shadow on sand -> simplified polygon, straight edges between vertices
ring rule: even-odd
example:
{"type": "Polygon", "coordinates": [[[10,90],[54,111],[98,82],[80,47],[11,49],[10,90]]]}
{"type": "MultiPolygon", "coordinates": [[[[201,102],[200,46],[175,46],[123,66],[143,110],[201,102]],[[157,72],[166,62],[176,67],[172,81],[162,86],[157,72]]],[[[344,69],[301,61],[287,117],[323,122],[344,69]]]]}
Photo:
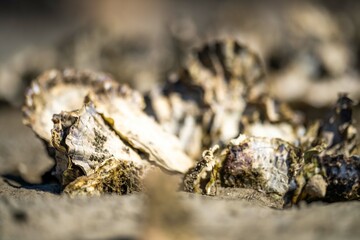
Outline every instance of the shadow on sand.
{"type": "Polygon", "coordinates": [[[21,188],[25,189],[34,190],[52,193],[55,194],[60,194],[61,190],[61,186],[57,182],[52,179],[51,181],[47,180],[44,180],[48,177],[44,174],[42,178],[42,183],[37,184],[31,183],[26,180],[21,176],[12,173],[8,173],[6,174],[2,174],[1,177],[5,180],[3,181],[12,187],[17,188],[21,188]]]}

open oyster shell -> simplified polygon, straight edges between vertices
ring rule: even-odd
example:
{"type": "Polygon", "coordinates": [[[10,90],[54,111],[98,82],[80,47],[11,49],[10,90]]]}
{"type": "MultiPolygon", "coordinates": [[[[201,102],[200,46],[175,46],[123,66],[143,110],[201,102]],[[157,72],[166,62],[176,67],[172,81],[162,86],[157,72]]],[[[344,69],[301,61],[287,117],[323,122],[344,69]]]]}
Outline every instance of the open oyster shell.
{"type": "Polygon", "coordinates": [[[184,67],[177,76],[171,77],[162,88],[152,91],[149,97],[149,106],[148,111],[153,114],[162,126],[179,137],[186,151],[191,157],[196,158],[200,155],[201,150],[219,142],[225,142],[239,134],[239,123],[248,98],[253,98],[260,94],[263,84],[262,80],[264,73],[259,57],[245,46],[233,40],[222,41],[211,42],[189,56],[184,67]]]}
{"type": "Polygon", "coordinates": [[[126,142],[135,149],[147,155],[149,160],[158,165],[170,171],[177,171],[183,173],[187,171],[193,165],[193,161],[184,152],[182,146],[177,138],[173,135],[167,132],[156,122],[133,103],[133,98],[131,89],[124,86],[120,86],[117,88],[101,89],[94,94],[90,94],[89,98],[94,104],[97,110],[117,134],[126,142]]]}
{"type": "Polygon", "coordinates": [[[130,162],[134,167],[143,169],[145,173],[150,166],[149,160],[154,164],[170,171],[184,173],[192,166],[193,162],[183,151],[177,138],[166,132],[152,119],[142,111],[138,93],[123,84],[115,87],[103,88],[86,96],[84,106],[79,110],[68,112],[63,111],[59,114],[55,114],[53,118],[54,125],[51,142],[56,151],[56,175],[64,187],[81,175],[90,176],[96,176],[99,167],[108,159],[113,158],[112,165],[115,165],[115,160],[119,161],[119,166],[123,166],[123,161],[130,162]]]}
{"type": "Polygon", "coordinates": [[[115,84],[115,82],[108,76],[106,74],[89,71],[80,71],[69,69],[61,71],[57,70],[50,70],[45,72],[32,82],[31,85],[26,92],[25,101],[23,108],[23,120],[24,124],[32,128],[33,130],[45,143],[48,146],[51,140],[51,131],[53,124],[51,120],[53,115],[61,112],[62,111],[70,111],[79,109],[83,106],[84,97],[91,91],[109,84],[115,84]]]}

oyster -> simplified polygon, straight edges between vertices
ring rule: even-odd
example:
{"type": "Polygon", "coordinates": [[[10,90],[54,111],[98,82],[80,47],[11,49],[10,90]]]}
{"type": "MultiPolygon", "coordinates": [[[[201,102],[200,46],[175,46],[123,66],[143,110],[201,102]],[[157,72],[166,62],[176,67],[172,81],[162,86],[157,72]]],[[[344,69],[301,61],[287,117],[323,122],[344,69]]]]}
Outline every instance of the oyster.
{"type": "Polygon", "coordinates": [[[196,158],[200,155],[202,149],[221,142],[225,142],[239,134],[239,123],[248,98],[253,98],[258,95],[263,85],[262,80],[264,73],[259,57],[245,46],[233,40],[210,42],[188,57],[184,67],[180,72],[178,76],[174,76],[167,81],[164,87],[152,91],[149,96],[148,110],[165,129],[179,137],[186,151],[191,157],[196,158]]]}
{"type": "Polygon", "coordinates": [[[117,88],[101,89],[94,94],[90,94],[89,99],[94,103],[97,110],[117,134],[125,141],[135,149],[147,155],[150,161],[170,171],[186,172],[193,164],[193,160],[185,154],[179,140],[173,135],[167,132],[157,123],[133,103],[133,97],[131,89],[125,86],[120,86],[117,88]]]}
{"type": "MultiPolygon", "coordinates": [[[[202,158],[194,168],[190,169],[184,178],[184,187],[186,191],[211,195],[224,194],[223,188],[239,188],[253,189],[265,194],[272,200],[266,205],[276,202],[280,203],[276,207],[297,203],[302,200],[310,201],[321,200],[329,202],[360,199],[360,174],[358,150],[359,144],[356,129],[353,125],[352,112],[353,101],[344,94],[340,94],[339,98],[332,111],[330,116],[309,126],[306,133],[302,136],[298,135],[297,147],[283,140],[268,136],[262,137],[241,135],[236,139],[232,140],[225,148],[221,149],[218,145],[203,152],[202,158]]],[[[278,120],[286,118],[286,111],[279,115],[278,120]]],[[[259,123],[260,129],[264,129],[265,125],[259,123]]],[[[275,119],[270,117],[274,114],[268,114],[267,119],[275,119]]],[[[259,107],[255,107],[255,112],[259,113],[259,107]]],[[[247,117],[241,121],[249,122],[247,117]]],[[[271,127],[276,126],[276,120],[271,127]]],[[[252,125],[248,123],[245,129],[252,125]]],[[[245,114],[245,116],[252,116],[252,114],[245,114]]]]}
{"type": "Polygon", "coordinates": [[[311,149],[304,150],[294,146],[280,139],[257,137],[250,137],[241,134],[237,139],[231,140],[227,147],[221,150],[218,145],[203,152],[202,158],[194,168],[190,169],[184,178],[184,191],[213,195],[219,195],[224,194],[223,188],[239,188],[253,189],[263,193],[271,200],[265,204],[271,206],[280,207],[296,203],[302,200],[310,201],[319,200],[331,202],[350,200],[360,200],[360,162],[359,156],[327,155],[327,144],[318,145],[311,149]]]}
{"type": "Polygon", "coordinates": [[[48,147],[51,140],[51,131],[53,124],[51,120],[53,115],[61,112],[62,111],[70,111],[79,109],[83,105],[84,97],[91,91],[109,84],[115,84],[115,82],[108,76],[106,74],[89,71],[80,71],[69,69],[61,71],[57,70],[50,70],[45,72],[32,82],[31,85],[26,92],[25,103],[22,110],[24,115],[23,120],[24,124],[32,128],[36,135],[42,139],[48,147]]]}
{"type": "Polygon", "coordinates": [[[222,150],[217,146],[204,152],[202,160],[185,175],[184,182],[185,190],[191,192],[198,192],[211,195],[216,195],[218,187],[252,188],[265,193],[275,199],[288,197],[288,193],[294,190],[292,185],[295,185],[295,178],[303,165],[303,160],[301,156],[301,150],[282,140],[273,138],[251,137],[241,134],[238,138],[231,140],[228,146],[222,150]]]}
{"type": "MultiPolygon", "coordinates": [[[[115,177],[117,171],[125,173],[114,180],[114,184],[120,181],[128,182],[128,174],[138,174],[131,179],[142,179],[143,175],[154,165],[158,166],[171,172],[185,173],[193,164],[192,160],[185,154],[179,141],[176,137],[166,132],[150,117],[143,112],[144,104],[142,96],[136,91],[131,90],[128,86],[119,84],[102,74],[96,73],[68,70],[61,72],[55,70],[46,73],[33,82],[32,86],[28,91],[26,104],[24,108],[25,122],[32,127],[35,132],[51,148],[56,161],[56,165],[54,174],[59,180],[63,187],[76,180],[71,188],[73,193],[80,193],[85,185],[95,182],[99,184],[105,184],[115,177]],[[87,179],[88,184],[81,185],[77,179],[79,176],[82,180],[87,179]],[[53,124],[52,130],[47,122],[52,120],[53,124]]],[[[114,192],[123,193],[123,190],[118,189],[114,192]]],[[[120,186],[121,184],[112,187],[116,188],[120,186]]],[[[98,190],[95,194],[102,192],[98,190]]]]}
{"type": "Polygon", "coordinates": [[[112,158],[122,161],[131,161],[137,166],[147,166],[150,164],[145,160],[143,160],[141,156],[117,135],[94,107],[92,102],[88,101],[84,105],[80,110],[69,112],[63,112],[53,116],[54,127],[51,132],[52,136],[51,142],[55,149],[56,165],[55,176],[59,179],[63,186],[65,186],[76,178],[82,175],[90,175],[94,173],[95,169],[106,160],[112,158]]]}

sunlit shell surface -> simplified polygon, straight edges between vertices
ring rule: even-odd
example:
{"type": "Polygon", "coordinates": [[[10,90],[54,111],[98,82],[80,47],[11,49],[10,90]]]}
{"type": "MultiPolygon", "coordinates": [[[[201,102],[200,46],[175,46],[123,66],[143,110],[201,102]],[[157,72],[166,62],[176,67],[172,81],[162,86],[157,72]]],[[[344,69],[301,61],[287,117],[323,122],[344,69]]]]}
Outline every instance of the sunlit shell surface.
{"type": "MultiPolygon", "coordinates": [[[[109,183],[112,177],[114,182],[121,181],[127,182],[128,174],[142,174],[137,176],[130,176],[134,179],[141,179],[151,166],[150,162],[154,165],[172,172],[184,173],[193,165],[193,161],[184,152],[179,140],[173,135],[168,133],[151,118],[143,112],[144,104],[143,98],[140,93],[131,89],[127,86],[119,84],[103,74],[84,71],[67,70],[61,71],[53,70],[45,73],[33,82],[27,93],[27,101],[24,107],[24,122],[32,128],[38,136],[44,140],[56,160],[55,175],[59,180],[63,187],[80,177],[90,180],[99,177],[98,182],[109,183]],[[116,178],[116,171],[125,172],[126,177],[116,178]],[[106,175],[107,169],[114,174],[106,175]]],[[[122,193],[128,191],[118,189],[113,192],[122,193]]],[[[82,192],[81,188],[74,192],[82,192]]]]}
{"type": "Polygon", "coordinates": [[[273,138],[247,137],[241,134],[239,137],[231,142],[228,151],[223,167],[223,176],[225,185],[231,187],[241,187],[257,189],[270,193],[275,193],[283,197],[289,190],[290,181],[293,181],[301,166],[301,154],[300,149],[298,149],[286,142],[279,139],[273,138]]]}
{"type": "MultiPolygon", "coordinates": [[[[56,157],[57,161],[56,170],[56,177],[65,185],[74,179],[68,179],[69,175],[69,160],[72,166],[78,166],[86,176],[94,173],[94,169],[107,159],[112,158],[122,161],[134,162],[135,165],[144,166],[149,164],[146,160],[142,160],[141,156],[124,142],[121,139],[110,127],[96,110],[91,102],[87,102],[80,110],[71,112],[63,112],[53,116],[54,127],[52,130],[52,144],[56,150],[56,157]],[[67,175],[62,175],[66,171],[67,175]]],[[[72,178],[77,176],[71,176],[72,178]]]]}
{"type": "Polygon", "coordinates": [[[110,77],[105,74],[88,71],[80,71],[69,69],[61,71],[57,70],[50,70],[45,72],[35,80],[32,83],[26,94],[25,103],[23,107],[23,111],[24,115],[23,122],[32,128],[36,134],[48,144],[51,138],[51,129],[53,128],[53,124],[51,120],[53,115],[61,112],[62,111],[69,111],[76,110],[82,107],[85,96],[91,91],[109,84],[114,84],[114,81],[110,77]]]}
{"type": "Polygon", "coordinates": [[[292,181],[295,185],[295,178],[302,165],[301,150],[282,140],[276,139],[257,137],[249,137],[245,135],[241,135],[237,138],[232,140],[226,148],[220,152],[216,153],[219,149],[214,148],[204,152],[202,160],[194,168],[189,171],[185,177],[184,185],[187,191],[202,192],[208,194],[216,194],[216,186],[226,187],[249,188],[264,192],[268,194],[274,194],[280,197],[284,197],[289,192],[292,181]]]}
{"type": "Polygon", "coordinates": [[[148,156],[150,161],[168,170],[181,172],[184,173],[193,165],[193,161],[185,154],[178,138],[167,132],[157,123],[129,100],[132,100],[130,89],[120,86],[119,88],[105,89],[98,91],[94,94],[89,95],[89,99],[94,103],[95,107],[117,134],[125,141],[134,148],[148,156]]]}

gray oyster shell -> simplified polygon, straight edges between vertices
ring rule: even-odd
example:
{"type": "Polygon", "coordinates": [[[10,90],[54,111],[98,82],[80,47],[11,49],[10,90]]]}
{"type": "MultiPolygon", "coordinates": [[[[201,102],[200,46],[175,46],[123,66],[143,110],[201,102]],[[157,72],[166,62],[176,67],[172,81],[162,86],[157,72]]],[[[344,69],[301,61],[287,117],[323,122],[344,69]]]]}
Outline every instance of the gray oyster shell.
{"type": "Polygon", "coordinates": [[[241,134],[238,138],[231,140],[229,144],[222,150],[217,146],[208,150],[203,153],[203,159],[193,168],[187,173],[184,179],[184,186],[186,191],[203,193],[212,195],[216,195],[218,187],[250,188],[263,192],[276,198],[285,198],[288,192],[292,190],[290,185],[295,182],[295,178],[303,164],[300,150],[287,142],[277,138],[250,137],[241,134]]]}
{"type": "Polygon", "coordinates": [[[223,167],[223,177],[225,186],[251,188],[270,193],[274,193],[283,197],[290,189],[290,183],[294,180],[302,165],[301,158],[301,151],[283,140],[272,138],[248,137],[241,134],[238,138],[231,141],[223,167]]]}
{"type": "Polygon", "coordinates": [[[87,176],[94,173],[95,169],[107,159],[113,158],[119,161],[130,161],[139,166],[150,166],[145,157],[142,157],[116,134],[94,107],[92,102],[88,101],[80,110],[69,112],[62,112],[53,116],[54,127],[52,130],[52,137],[51,142],[56,150],[56,166],[55,175],[64,186],[76,178],[76,172],[72,169],[80,168],[83,175],[87,176]]]}

